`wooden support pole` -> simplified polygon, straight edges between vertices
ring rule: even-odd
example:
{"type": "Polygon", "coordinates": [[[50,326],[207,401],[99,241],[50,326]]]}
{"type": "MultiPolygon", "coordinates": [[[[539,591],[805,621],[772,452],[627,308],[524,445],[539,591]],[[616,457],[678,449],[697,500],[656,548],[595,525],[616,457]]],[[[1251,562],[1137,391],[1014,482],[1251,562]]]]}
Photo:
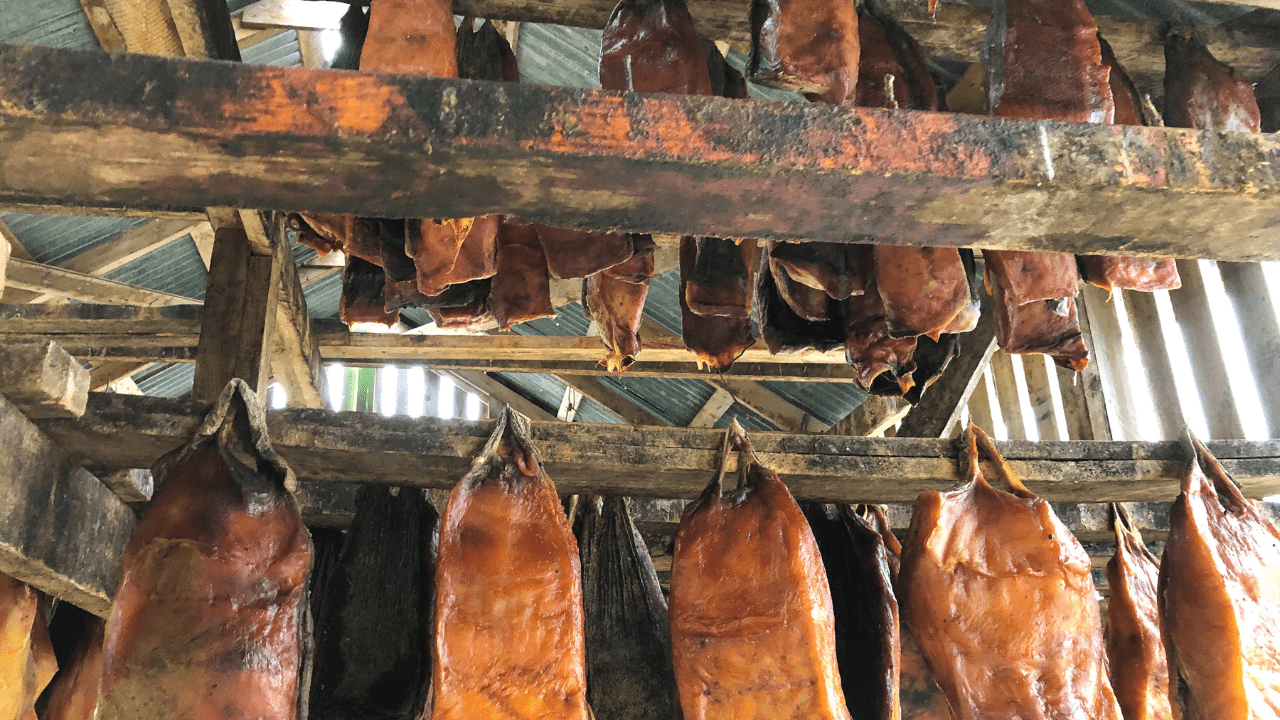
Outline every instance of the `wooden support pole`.
{"type": "Polygon", "coordinates": [[[905,437],[941,437],[959,421],[962,412],[996,348],[994,315],[990,298],[984,298],[984,308],[978,324],[973,331],[961,335],[958,356],[951,362],[938,380],[924,392],[920,402],[907,414],[898,430],[898,435],[905,437]]]}
{"type": "Polygon", "coordinates": [[[276,306],[280,288],[281,259],[279,255],[262,256],[252,254],[249,239],[242,228],[218,228],[211,267],[206,286],[205,316],[199,340],[192,397],[201,403],[213,403],[230,379],[238,377],[245,380],[259,395],[265,395],[269,378],[270,351],[276,320],[276,306]]]}
{"type": "Polygon", "coordinates": [[[90,387],[90,373],[54,341],[46,340],[37,342],[0,344],[0,392],[29,418],[59,417],[77,417],[84,413],[90,387]]]}
{"type": "Polygon", "coordinates": [[[712,395],[704,404],[689,423],[687,427],[696,428],[704,428],[713,427],[718,420],[732,407],[735,402],[732,393],[722,388],[717,388],[712,395]]]}
{"type": "Polygon", "coordinates": [[[33,298],[55,298],[91,303],[139,305],[159,305],[198,304],[199,301],[182,296],[109,280],[52,266],[21,259],[10,259],[7,269],[7,286],[13,289],[26,291],[33,294],[33,298]]]}
{"type": "MultiPolygon", "coordinates": [[[[328,413],[305,408],[269,412],[268,424],[276,449],[303,480],[319,482],[375,482],[406,486],[449,487],[461,478],[488,437],[492,423],[328,413]]],[[[563,495],[584,492],[672,498],[698,498],[715,471],[724,433],[713,429],[662,428],[553,421],[533,424],[533,436],[548,472],[563,495]]],[[[960,480],[956,444],[944,439],[870,438],[752,432],[753,445],[763,462],[781,475],[797,498],[836,502],[911,502],[922,490],[948,488],[960,480]]],[[[1163,442],[1000,442],[1000,448],[1015,472],[1039,495],[1053,502],[1169,501],[1177,495],[1189,461],[1179,442],[1163,442]]],[[[98,464],[115,467],[145,467],[189,436],[203,416],[204,406],[193,402],[141,396],[93,394],[83,418],[38,420],[46,434],[98,464]]],[[[1208,446],[1252,498],[1280,492],[1280,441],[1213,441],[1208,446]]]]}
{"type": "Polygon", "coordinates": [[[641,96],[560,88],[192,61],[25,46],[0,48],[0,116],[7,130],[0,138],[0,202],[38,202],[100,207],[136,206],[166,209],[228,204],[394,217],[454,217],[506,211],[559,226],[700,235],[983,247],[1087,253],[1152,254],[1248,261],[1280,257],[1270,229],[1280,220],[1280,140],[1266,134],[1204,133],[1181,129],[1017,121],[962,115],[786,103],[766,104],[688,96],[641,96]],[[315,180],[342,175],[343,184],[315,180]]]}
{"type": "Polygon", "coordinates": [[[57,444],[40,431],[15,405],[0,397],[0,442],[6,450],[0,454],[0,495],[5,511],[0,514],[0,571],[99,616],[106,616],[117,584],[124,548],[136,524],[135,513],[57,444]]]}

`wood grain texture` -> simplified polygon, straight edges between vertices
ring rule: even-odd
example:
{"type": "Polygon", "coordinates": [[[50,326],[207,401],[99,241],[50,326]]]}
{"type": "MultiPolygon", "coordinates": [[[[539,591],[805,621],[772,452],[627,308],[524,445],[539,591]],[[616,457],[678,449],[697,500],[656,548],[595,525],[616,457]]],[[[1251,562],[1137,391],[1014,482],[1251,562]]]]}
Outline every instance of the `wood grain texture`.
{"type": "Polygon", "coordinates": [[[958,357],[952,360],[940,378],[924,392],[920,402],[907,414],[898,430],[898,435],[905,437],[940,437],[956,424],[973,391],[996,350],[995,323],[992,303],[989,297],[984,297],[984,309],[977,325],[973,331],[961,335],[958,357]]]}
{"type": "Polygon", "coordinates": [[[38,342],[0,344],[0,392],[29,417],[77,417],[84,412],[90,387],[90,372],[54,341],[46,339],[38,342]]]}
{"type": "Polygon", "coordinates": [[[1280,215],[1280,140],[1266,135],[1202,133],[1179,129],[1004,121],[963,115],[662,96],[216,63],[10,45],[0,51],[0,150],[8,160],[0,174],[0,202],[188,210],[211,205],[346,212],[375,216],[457,217],[504,211],[565,227],[703,235],[983,247],[1256,260],[1280,257],[1269,231],[1280,215]]]}
{"type": "MultiPolygon", "coordinates": [[[[303,480],[315,482],[375,482],[422,487],[449,487],[464,473],[492,427],[491,423],[399,418],[303,409],[270,412],[268,422],[274,446],[303,480]]],[[[697,498],[717,466],[716,457],[723,442],[723,431],[553,422],[534,422],[533,437],[560,492],[677,498],[697,498]]],[[[923,490],[945,488],[958,482],[955,444],[941,439],[869,438],[753,432],[753,443],[763,462],[780,473],[797,498],[837,502],[910,502],[923,490]]],[[[1176,442],[1012,442],[999,444],[1011,465],[1036,493],[1055,502],[1169,500],[1176,496],[1187,463],[1182,447],[1176,442]]],[[[92,394],[83,418],[40,420],[41,429],[94,464],[122,467],[144,467],[194,429],[205,408],[194,403],[141,396],[92,394]]],[[[1209,445],[1250,496],[1259,497],[1280,491],[1280,442],[1220,441],[1209,445]]]]}

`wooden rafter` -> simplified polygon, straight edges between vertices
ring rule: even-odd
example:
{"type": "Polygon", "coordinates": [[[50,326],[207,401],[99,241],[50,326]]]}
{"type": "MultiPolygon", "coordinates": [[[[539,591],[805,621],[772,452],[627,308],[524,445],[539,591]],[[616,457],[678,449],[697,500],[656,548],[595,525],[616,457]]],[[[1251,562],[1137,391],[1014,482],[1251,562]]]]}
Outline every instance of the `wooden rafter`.
{"type": "Polygon", "coordinates": [[[8,268],[8,288],[70,300],[91,303],[138,305],[198,305],[199,301],[182,296],[109,280],[27,260],[11,259],[8,268]]]}
{"type": "MultiPolygon", "coordinates": [[[[489,435],[489,422],[445,421],[293,409],[269,413],[268,423],[275,446],[302,479],[317,482],[376,482],[408,486],[449,487],[459,479],[489,435]]],[[[723,437],[722,431],[552,422],[534,422],[533,435],[548,470],[562,493],[594,492],[653,497],[695,498],[701,493],[715,469],[723,437]]],[[[922,490],[947,488],[960,480],[956,444],[943,439],[885,439],[753,432],[753,445],[765,464],[776,469],[799,499],[850,502],[911,502],[922,490]]],[[[1179,442],[1010,442],[999,444],[1014,471],[1037,493],[1050,501],[1085,502],[1170,500],[1177,495],[1189,460],[1179,442]]],[[[108,467],[145,467],[187,438],[203,417],[204,406],[182,400],[95,393],[83,418],[39,420],[42,430],[93,463],[108,467]]],[[[1280,491],[1280,442],[1216,441],[1208,446],[1251,497],[1280,491]]]]}
{"type": "Polygon", "coordinates": [[[0,115],[8,130],[1,142],[0,201],[188,209],[199,204],[342,212],[395,217],[451,217],[505,211],[561,226],[608,229],[627,217],[627,230],[701,235],[970,246],[1083,253],[1149,254],[1250,261],[1280,257],[1270,229],[1280,218],[1280,140],[1264,134],[1204,133],[1179,129],[1016,121],[932,113],[584,91],[570,89],[189,61],[25,46],[0,48],[0,115]],[[193,167],[217,167],[216,174],[190,172],[193,167]],[[342,108],[363,107],[357,118],[342,108]],[[323,182],[338,173],[344,183],[323,182]]]}
{"type": "Polygon", "coordinates": [[[958,355],[949,365],[946,371],[923,395],[920,401],[904,418],[897,432],[900,437],[941,437],[955,427],[996,348],[994,304],[989,297],[984,297],[983,311],[978,324],[973,331],[961,335],[958,355]]]}

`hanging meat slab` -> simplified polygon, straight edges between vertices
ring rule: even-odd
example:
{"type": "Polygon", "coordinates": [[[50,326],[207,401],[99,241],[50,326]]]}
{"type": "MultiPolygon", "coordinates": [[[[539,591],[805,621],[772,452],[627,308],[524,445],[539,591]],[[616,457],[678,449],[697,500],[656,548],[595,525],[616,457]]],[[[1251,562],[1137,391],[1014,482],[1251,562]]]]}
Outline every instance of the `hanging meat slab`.
{"type": "Polygon", "coordinates": [[[437,327],[444,329],[455,328],[466,328],[493,321],[494,317],[489,309],[489,300],[492,288],[492,278],[478,279],[458,285],[451,285],[431,304],[427,305],[429,313],[437,327]]]}
{"type": "Polygon", "coordinates": [[[810,322],[821,322],[829,320],[838,313],[836,302],[824,291],[799,282],[793,278],[785,267],[770,257],[770,269],[779,295],[794,314],[810,322]]]}
{"type": "Polygon", "coordinates": [[[1169,720],[1173,717],[1169,699],[1167,658],[1163,644],[1157,594],[1159,567],[1157,560],[1147,548],[1127,512],[1116,504],[1114,524],[1117,548],[1106,569],[1109,591],[1106,631],[1106,645],[1112,684],[1125,720],[1169,720]]]}
{"type": "MultiPolygon", "coordinates": [[[[738,262],[750,253],[746,268],[752,283],[738,299],[744,305],[743,312],[736,316],[727,314],[714,316],[703,315],[693,311],[688,302],[689,292],[689,278],[697,278],[696,265],[702,243],[721,243],[720,249],[728,249],[724,244],[733,245],[733,241],[707,238],[683,237],[680,246],[680,265],[681,285],[679,295],[682,323],[682,338],[687,348],[694,353],[699,368],[705,367],[722,372],[728,370],[740,355],[755,343],[749,312],[754,300],[754,277],[756,241],[744,241],[732,248],[738,262]]],[[[728,303],[728,292],[719,292],[721,303],[728,303]]],[[[729,286],[737,286],[736,278],[730,278],[729,286]]]]}
{"type": "Polygon", "coordinates": [[[735,422],[736,445],[744,450],[740,462],[739,488],[721,493],[720,477],[713,480],[699,500],[687,507],[676,535],[671,580],[670,611],[673,661],[685,720],[848,720],[836,659],[834,614],[829,587],[818,546],[801,510],[776,473],[760,465],[735,422]]]}
{"type": "Polygon", "coordinates": [[[823,291],[833,299],[842,300],[852,295],[863,294],[867,288],[872,260],[870,246],[847,243],[803,242],[778,242],[770,241],[769,246],[770,257],[774,265],[775,278],[779,275],[778,268],[784,269],[792,280],[808,287],[823,291]]]}
{"type": "Polygon", "coordinates": [[[107,624],[101,703],[97,716],[103,720],[134,720],[145,717],[299,720],[305,719],[310,657],[310,613],[305,591],[311,559],[311,540],[286,486],[294,482],[292,473],[272,449],[265,433],[265,414],[256,397],[242,380],[232,380],[189,443],[161,458],[155,466],[156,492],[126,549],[121,582],[107,624]]]}
{"type": "Polygon", "coordinates": [[[462,78],[500,82],[520,82],[517,58],[506,38],[501,34],[490,20],[485,20],[478,30],[474,29],[474,20],[467,16],[458,27],[456,36],[458,67],[458,76],[462,78]]]}
{"type": "Polygon", "coordinates": [[[485,718],[587,720],[584,623],[581,572],[578,550],[569,521],[530,441],[528,420],[507,409],[500,417],[484,450],[473,462],[472,469],[452,490],[439,534],[433,648],[433,720],[471,720],[485,718]]]}
{"type": "Polygon", "coordinates": [[[1061,253],[1044,253],[1006,250],[1000,251],[986,250],[983,254],[985,262],[988,288],[993,284],[1000,285],[1009,299],[1019,305],[1042,300],[1053,300],[1066,297],[1073,297],[1077,294],[1079,277],[1075,259],[1072,255],[1061,253]]]}
{"type": "Polygon", "coordinates": [[[802,93],[810,100],[833,104],[849,103],[855,99],[859,68],[859,38],[858,15],[855,3],[832,0],[809,2],[802,0],[753,0],[750,13],[751,45],[746,74],[752,82],[802,93]]]}
{"type": "Polygon", "coordinates": [[[808,349],[827,351],[844,346],[846,335],[843,309],[838,302],[834,310],[835,318],[817,322],[805,319],[795,312],[781,294],[770,267],[767,250],[763,255],[757,275],[758,281],[756,296],[756,315],[763,339],[772,354],[792,352],[808,349]]]}
{"type": "Polygon", "coordinates": [[[1170,512],[1170,529],[1160,567],[1158,590],[1170,679],[1170,691],[1175,717],[1191,720],[1226,718],[1271,718],[1280,713],[1280,531],[1254,501],[1248,499],[1203,445],[1193,439],[1194,459],[1170,512]]]}
{"type": "Polygon", "coordinates": [[[633,243],[628,235],[621,233],[597,233],[549,227],[535,223],[535,228],[547,259],[549,270],[554,277],[563,279],[585,277],[627,261],[633,253],[633,243]]]}
{"type": "Polygon", "coordinates": [[[902,717],[899,701],[899,663],[900,659],[898,603],[893,589],[890,553],[884,539],[874,525],[847,506],[808,504],[804,511],[819,548],[830,586],[834,614],[837,662],[847,709],[854,720],[896,720],[902,717]]]}
{"type": "Polygon", "coordinates": [[[340,556],[329,576],[315,624],[316,651],[310,698],[310,720],[347,720],[351,718],[378,718],[382,720],[419,720],[426,705],[430,678],[429,617],[434,594],[431,544],[439,517],[420,489],[371,484],[362,487],[355,498],[355,516],[347,532],[340,556]]]}
{"type": "Polygon", "coordinates": [[[1047,119],[1081,123],[1112,123],[1114,116],[1114,105],[1107,67],[1103,64],[1096,23],[1082,0],[995,0],[982,51],[991,111],[997,117],[1032,120],[1047,119]]]}
{"type": "Polygon", "coordinates": [[[914,385],[913,372],[915,368],[913,356],[918,340],[916,336],[894,337],[889,327],[880,293],[873,283],[869,293],[849,297],[845,304],[844,315],[846,361],[858,372],[858,384],[865,391],[871,391],[875,381],[883,375],[890,384],[889,394],[902,395],[914,385]]]}
{"type": "Polygon", "coordinates": [[[739,99],[746,99],[750,96],[746,80],[742,73],[733,68],[726,60],[715,43],[703,37],[701,42],[707,57],[709,75],[711,80],[712,94],[721,97],[739,99]]]}
{"type": "Polygon", "coordinates": [[[1217,60],[1199,40],[1174,33],[1165,39],[1165,86],[1164,121],[1167,126],[1206,130],[1253,133],[1260,131],[1260,113],[1253,86],[1234,69],[1217,60]]]}
{"type": "Polygon", "coordinates": [[[380,220],[371,221],[377,227],[382,245],[381,257],[384,276],[384,310],[388,313],[392,313],[403,308],[418,305],[427,298],[418,288],[415,264],[405,252],[406,223],[402,220],[380,220]]]}
{"type": "Polygon", "coordinates": [[[860,50],[856,91],[856,105],[870,107],[898,107],[911,109],[937,111],[938,107],[937,91],[921,47],[894,18],[880,9],[877,2],[864,0],[859,6],[858,23],[860,50]],[[886,85],[886,77],[891,77],[890,85],[886,85]]]}
{"type": "Polygon", "coordinates": [[[950,362],[959,355],[959,334],[943,334],[936,340],[926,336],[919,336],[912,356],[912,362],[915,366],[912,372],[912,386],[903,394],[903,398],[913,405],[918,404],[926,390],[939,379],[950,362]]]}
{"type": "Polygon", "coordinates": [[[36,720],[35,703],[57,672],[58,667],[49,637],[44,605],[38,592],[24,583],[0,573],[0,720],[36,720]]]}
{"type": "Polygon", "coordinates": [[[936,339],[941,332],[966,332],[976,326],[977,316],[972,307],[970,276],[957,249],[946,247],[917,247],[874,245],[876,288],[884,306],[884,315],[890,332],[897,337],[927,335],[936,339]]]}
{"type": "Polygon", "coordinates": [[[712,91],[706,58],[690,15],[684,0],[621,0],[615,7],[604,29],[599,62],[599,77],[602,89],[610,90],[663,93],[710,95],[712,91]]]}
{"type": "Polygon", "coordinates": [[[1005,294],[1003,286],[996,284],[987,284],[995,305],[996,335],[1000,347],[1011,353],[1046,353],[1060,366],[1079,372],[1087,366],[1088,354],[1079,325],[1077,304],[1074,298],[1035,301],[1022,305],[1013,304],[1005,294]]]}
{"type": "Polygon", "coordinates": [[[654,257],[655,243],[649,235],[631,235],[633,251],[630,259],[601,272],[587,277],[583,285],[583,307],[588,319],[596,322],[608,353],[601,363],[611,372],[619,373],[632,363],[641,349],[639,330],[651,278],[655,275],[654,257]]]}
{"type": "Polygon", "coordinates": [[[455,23],[450,4],[441,0],[378,0],[371,4],[368,20],[368,28],[360,59],[360,70],[365,71],[410,74],[441,78],[459,78],[455,34],[455,23]]]}
{"type": "Polygon", "coordinates": [[[54,678],[42,701],[45,705],[41,720],[94,720],[98,705],[103,669],[105,624],[100,618],[89,616],[84,619],[82,634],[69,660],[54,678]]]}
{"type": "MultiPolygon", "coordinates": [[[[1078,256],[1081,279],[1110,292],[1115,288],[1149,292],[1164,289],[1177,289],[1181,284],[1174,258],[1164,258],[1111,255],[1078,256]]],[[[1110,45],[1099,35],[1103,61],[1110,71],[1110,85],[1115,104],[1115,125],[1147,125],[1140,92],[1116,58],[1110,45]]]]}
{"type": "Polygon", "coordinates": [[[503,331],[514,324],[546,317],[555,317],[555,310],[550,299],[550,277],[546,258],[536,230],[533,226],[513,216],[505,215],[500,220],[497,242],[497,265],[487,305],[503,331]]]}
{"type": "Polygon", "coordinates": [[[682,254],[688,244],[694,251],[693,262],[686,275],[682,263],[682,278],[687,277],[683,293],[690,310],[698,315],[738,318],[750,318],[757,260],[757,242],[753,240],[734,241],[726,239],[684,237],[681,242],[682,254]]]}
{"type": "Polygon", "coordinates": [[[586,647],[587,699],[596,720],[678,720],[680,713],[671,658],[666,601],[646,545],[632,522],[624,497],[579,496],[574,525],[581,558],[586,647]]]}
{"type": "Polygon", "coordinates": [[[1108,678],[1099,607],[1087,553],[1045,501],[1028,491],[1009,469],[985,433],[971,425],[967,431],[967,482],[951,491],[922,493],[914,504],[911,531],[903,554],[899,582],[903,614],[952,709],[955,720],[1020,718],[1120,720],[1120,712],[1108,678]],[[977,460],[980,445],[1011,489],[1008,493],[993,488],[982,475],[977,460]]]}
{"type": "Polygon", "coordinates": [[[343,271],[343,284],[339,310],[340,319],[347,325],[355,323],[378,323],[392,327],[399,319],[399,310],[389,312],[385,311],[386,277],[383,269],[354,255],[347,255],[345,267],[343,271]]]}
{"type": "Polygon", "coordinates": [[[406,252],[412,257],[416,267],[418,288],[426,296],[440,295],[448,286],[492,276],[495,271],[497,216],[491,215],[460,220],[415,219],[407,221],[406,252]]]}
{"type": "Polygon", "coordinates": [[[300,213],[299,217],[323,242],[311,246],[319,252],[325,252],[335,249],[377,265],[381,264],[382,243],[378,232],[369,222],[351,215],[344,215],[309,213],[300,213]]]}

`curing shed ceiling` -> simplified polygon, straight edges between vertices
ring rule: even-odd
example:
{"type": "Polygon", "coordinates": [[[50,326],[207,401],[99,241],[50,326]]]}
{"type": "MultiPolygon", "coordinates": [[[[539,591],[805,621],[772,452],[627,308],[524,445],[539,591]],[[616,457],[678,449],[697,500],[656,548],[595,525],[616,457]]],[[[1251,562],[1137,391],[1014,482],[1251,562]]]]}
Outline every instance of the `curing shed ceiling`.
{"type": "MultiPolygon", "coordinates": [[[[523,83],[597,88],[596,67],[600,38],[599,30],[528,24],[522,25],[517,50],[523,83]]],[[[114,238],[144,222],[131,219],[33,216],[9,213],[0,216],[37,262],[58,264],[114,238]]],[[[77,0],[0,0],[0,43],[30,43],[75,48],[99,47],[77,0]]],[[[199,300],[203,298],[206,269],[192,237],[183,237],[104,275],[111,279],[199,300]]],[[[601,383],[664,423],[685,426],[717,390],[704,380],[625,377],[600,379],[601,383]]],[[[1150,0],[1094,0],[1087,3],[1095,14],[1139,20],[1187,20],[1208,24],[1232,21],[1252,12],[1247,7],[1150,0]]],[[[760,384],[822,425],[833,425],[859,405],[866,396],[850,384],[764,382],[760,384]]],[[[268,35],[242,50],[244,62],[292,67],[302,65],[297,32],[287,31],[268,35]]],[[[645,311],[649,319],[678,335],[680,328],[677,273],[671,270],[653,281],[645,311]]],[[[563,380],[547,375],[504,373],[495,375],[504,384],[555,414],[567,387],[563,380]]],[[[134,375],[144,393],[178,397],[191,391],[191,365],[157,365],[134,375]]],[[[588,324],[578,303],[561,307],[557,317],[516,326],[518,334],[577,336],[585,334],[588,324]]],[[[340,274],[331,272],[306,285],[305,293],[313,318],[336,318],[341,288],[340,274]]],[[[777,429],[775,424],[736,401],[717,423],[721,428],[735,418],[749,429],[777,429]]],[[[581,405],[577,419],[588,422],[620,422],[617,416],[588,398],[581,405]]],[[[932,66],[946,88],[964,69],[954,64],[936,63],[932,66]]],[[[797,96],[752,86],[753,97],[771,100],[792,100],[797,96]]],[[[296,262],[301,266],[312,260],[315,252],[297,246],[296,262]]],[[[426,314],[419,311],[404,314],[409,323],[428,323],[426,314]]],[[[234,15],[253,0],[231,0],[228,4],[234,15]]],[[[729,54],[730,63],[741,68],[744,58],[736,50],[729,54]]]]}

